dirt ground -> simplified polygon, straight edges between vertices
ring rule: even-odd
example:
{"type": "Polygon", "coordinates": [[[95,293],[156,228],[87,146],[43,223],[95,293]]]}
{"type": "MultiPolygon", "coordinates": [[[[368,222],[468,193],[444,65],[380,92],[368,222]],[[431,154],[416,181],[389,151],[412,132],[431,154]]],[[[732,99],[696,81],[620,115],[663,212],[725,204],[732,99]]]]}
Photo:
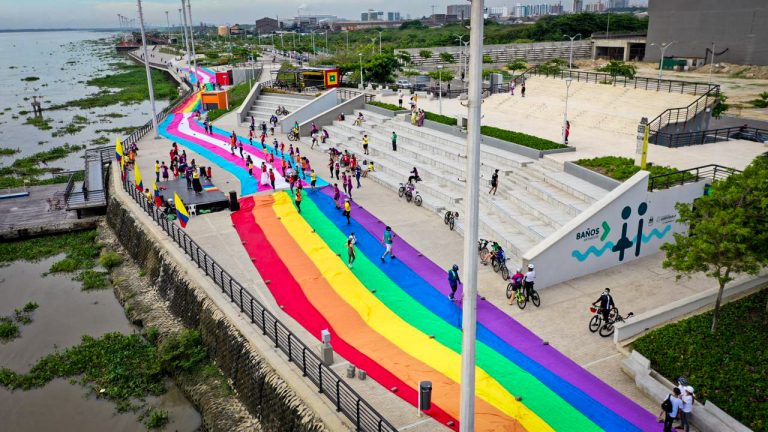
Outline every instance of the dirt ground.
{"type": "MultiPolygon", "coordinates": [[[[757,98],[760,93],[768,91],[768,66],[750,66],[721,63],[716,63],[711,77],[713,82],[719,84],[723,93],[728,97],[727,103],[731,105],[726,115],[761,120],[768,120],[768,108],[754,108],[749,102],[757,98]]],[[[708,82],[710,77],[710,65],[706,65],[694,71],[663,71],[663,78],[689,81],[708,82]]],[[[630,62],[636,67],[638,76],[645,77],[658,77],[658,64],[654,62],[630,62]]],[[[593,70],[605,64],[606,60],[582,60],[574,63],[580,70],[593,70]]]]}

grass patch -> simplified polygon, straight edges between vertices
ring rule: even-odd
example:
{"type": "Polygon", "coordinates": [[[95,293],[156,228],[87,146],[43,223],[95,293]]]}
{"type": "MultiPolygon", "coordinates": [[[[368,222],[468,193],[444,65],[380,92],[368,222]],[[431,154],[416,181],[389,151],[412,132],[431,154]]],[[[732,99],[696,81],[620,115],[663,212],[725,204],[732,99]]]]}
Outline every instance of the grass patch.
{"type": "Polygon", "coordinates": [[[92,139],[90,142],[91,145],[99,146],[108,144],[111,140],[107,137],[103,136],[99,136],[99,137],[92,139]]]}
{"type": "Polygon", "coordinates": [[[31,125],[41,130],[49,130],[53,128],[50,124],[53,120],[49,118],[44,118],[41,116],[37,116],[33,117],[27,117],[26,121],[22,124],[31,125]]]}
{"type": "Polygon", "coordinates": [[[369,101],[371,102],[367,102],[367,104],[375,106],[392,111],[398,111],[407,110],[406,108],[400,107],[396,105],[377,101],[369,101]]]}
{"type": "Polygon", "coordinates": [[[103,118],[119,118],[126,117],[127,115],[119,113],[113,112],[112,113],[100,114],[99,113],[98,117],[103,118]]]}
{"type": "Polygon", "coordinates": [[[650,332],[633,342],[634,348],[650,360],[653,368],[664,376],[673,381],[679,376],[686,376],[695,388],[699,401],[709,400],[754,431],[768,429],[768,354],[768,313],[765,306],[768,301],[768,290],[764,289],[760,292],[723,306],[720,311],[717,334],[710,334],[712,312],[707,312],[650,332]]]}
{"type": "Polygon", "coordinates": [[[34,81],[38,81],[40,78],[36,76],[29,76],[21,79],[21,81],[31,82],[34,81]]]}
{"type": "Polygon", "coordinates": [[[56,173],[60,169],[48,167],[47,163],[63,158],[72,153],[82,150],[86,146],[64,144],[66,145],[57,147],[22,158],[16,159],[10,166],[0,167],[0,188],[20,187],[24,185],[27,180],[29,185],[36,185],[62,183],[67,182],[69,176],[56,176],[45,179],[39,179],[41,175],[56,173]]]}
{"type": "Polygon", "coordinates": [[[208,111],[207,116],[212,121],[237,108],[242,104],[250,91],[250,88],[247,82],[246,83],[242,83],[232,87],[228,91],[229,109],[216,109],[208,111]]]}
{"type": "Polygon", "coordinates": [[[481,126],[481,134],[506,141],[539,150],[549,150],[567,148],[565,145],[557,143],[553,141],[538,137],[519,132],[511,131],[489,126],[481,126]]]}
{"type": "Polygon", "coordinates": [[[153,430],[158,429],[162,429],[169,423],[169,418],[168,411],[156,408],[152,408],[145,412],[143,416],[143,423],[148,429],[153,430]]]}
{"type": "Polygon", "coordinates": [[[115,134],[128,135],[141,126],[129,126],[127,127],[119,127],[107,129],[100,129],[96,130],[96,133],[102,133],[115,134]]]}
{"type": "Polygon", "coordinates": [[[0,148],[0,156],[10,156],[20,152],[20,149],[16,148],[17,149],[7,148],[0,148]]]}
{"type": "MultiPolygon", "coordinates": [[[[142,66],[126,65],[123,72],[113,74],[88,80],[85,85],[99,87],[100,91],[84,98],[71,101],[62,104],[50,106],[49,109],[55,110],[73,107],[74,108],[88,109],[108,106],[119,103],[124,105],[133,104],[149,99],[145,68],[142,66]]],[[[151,74],[153,82],[155,97],[161,100],[171,100],[178,96],[177,84],[169,74],[152,69],[151,74]]]]}
{"type": "Polygon", "coordinates": [[[5,342],[18,338],[20,334],[20,330],[18,325],[11,319],[7,317],[0,317],[0,341],[5,342]]]}
{"type": "Polygon", "coordinates": [[[0,317],[0,341],[5,342],[18,338],[20,335],[20,329],[19,325],[28,325],[32,323],[32,313],[40,306],[34,302],[28,302],[22,309],[15,309],[13,317],[0,317]]]}
{"type": "Polygon", "coordinates": [[[425,111],[425,119],[448,125],[454,126],[457,125],[457,119],[450,117],[433,113],[431,112],[425,111]]]}
{"type": "Polygon", "coordinates": [[[108,274],[109,273],[96,271],[90,269],[86,269],[81,272],[72,279],[82,283],[82,290],[86,291],[102,289],[109,287],[108,274]]]}
{"type": "Polygon", "coordinates": [[[110,251],[104,253],[99,257],[99,261],[102,266],[107,269],[111,269],[118,266],[123,263],[123,258],[115,252],[110,251]]]}
{"type": "MultiPolygon", "coordinates": [[[[588,159],[582,159],[575,161],[576,164],[612,178],[619,181],[624,181],[631,177],[636,173],[640,171],[640,167],[635,165],[633,159],[625,157],[607,156],[588,159]]],[[[666,166],[658,166],[648,163],[646,168],[650,173],[651,177],[659,175],[674,173],[679,171],[678,169],[666,166]]]]}

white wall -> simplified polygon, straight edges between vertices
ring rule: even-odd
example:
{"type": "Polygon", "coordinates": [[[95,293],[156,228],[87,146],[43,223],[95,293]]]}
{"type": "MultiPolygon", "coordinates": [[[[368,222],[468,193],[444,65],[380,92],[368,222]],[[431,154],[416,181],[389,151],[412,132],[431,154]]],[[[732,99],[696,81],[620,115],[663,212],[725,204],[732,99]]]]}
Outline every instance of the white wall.
{"type": "Polygon", "coordinates": [[[338,102],[337,89],[332,88],[316,98],[307,101],[307,103],[295,111],[289,114],[281,120],[282,133],[288,133],[293,126],[295,121],[301,124],[314,117],[336,106],[338,102]]]}
{"type": "Polygon", "coordinates": [[[647,192],[649,172],[641,171],[618,187],[524,255],[523,259],[526,266],[530,261],[536,265],[536,288],[543,288],[656,253],[663,244],[673,240],[673,233],[687,231],[686,226],[676,222],[678,214],[674,207],[677,202],[690,202],[702,195],[707,181],[701,181],[654,192],[647,192]]]}

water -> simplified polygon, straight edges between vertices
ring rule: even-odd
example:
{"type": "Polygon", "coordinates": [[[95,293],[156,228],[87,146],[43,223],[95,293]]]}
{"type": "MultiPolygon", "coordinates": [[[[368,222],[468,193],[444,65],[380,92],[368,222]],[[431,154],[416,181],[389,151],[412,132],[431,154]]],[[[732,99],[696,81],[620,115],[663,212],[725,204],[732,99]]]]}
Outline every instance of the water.
{"type": "MultiPolygon", "coordinates": [[[[130,61],[116,53],[112,44],[100,39],[109,38],[113,34],[101,32],[73,31],[69,32],[0,32],[0,75],[3,84],[0,91],[0,147],[21,149],[21,153],[8,157],[0,157],[0,165],[8,165],[15,157],[25,156],[67,143],[90,146],[93,139],[106,136],[113,145],[116,133],[95,132],[100,129],[141,126],[151,118],[151,106],[149,101],[127,106],[115,105],[99,108],[84,110],[77,108],[43,112],[43,117],[53,119],[51,130],[43,131],[31,125],[23,125],[27,117],[32,116],[31,100],[33,96],[43,97],[43,108],[81,98],[97,92],[98,88],[85,86],[84,82],[91,78],[103,76],[115,71],[111,63],[130,61]],[[55,138],[51,136],[54,131],[67,125],[75,115],[87,116],[92,122],[78,133],[55,138]],[[119,118],[102,117],[109,113],[119,113],[126,116],[119,118]],[[37,81],[22,81],[24,77],[39,76],[37,81]],[[22,115],[18,112],[23,110],[31,113],[22,115]]],[[[83,169],[82,152],[55,162],[53,166],[69,169],[83,169]]],[[[167,101],[157,100],[156,106],[158,111],[167,106],[167,101]]]]}
{"type": "MultiPolygon", "coordinates": [[[[26,372],[40,358],[58,349],[79,344],[82,335],[98,336],[116,331],[129,335],[138,329],[129,323],[111,289],[86,292],[81,291],[80,283],[71,280],[71,275],[56,275],[42,276],[59,257],[54,257],[36,263],[16,262],[0,269],[0,316],[12,315],[13,310],[31,301],[38,303],[39,307],[32,315],[33,323],[20,326],[21,337],[0,345],[0,367],[7,367],[19,372],[26,372]]],[[[16,431],[48,430],[67,431],[98,431],[109,430],[123,432],[146,430],[133,413],[117,414],[114,403],[88,396],[86,388],[58,378],[39,389],[11,392],[0,386],[0,405],[3,416],[1,430],[16,431]]],[[[168,382],[169,392],[159,397],[146,398],[149,404],[167,410],[171,420],[167,430],[195,431],[201,423],[200,416],[172,382],[168,382]]]]}

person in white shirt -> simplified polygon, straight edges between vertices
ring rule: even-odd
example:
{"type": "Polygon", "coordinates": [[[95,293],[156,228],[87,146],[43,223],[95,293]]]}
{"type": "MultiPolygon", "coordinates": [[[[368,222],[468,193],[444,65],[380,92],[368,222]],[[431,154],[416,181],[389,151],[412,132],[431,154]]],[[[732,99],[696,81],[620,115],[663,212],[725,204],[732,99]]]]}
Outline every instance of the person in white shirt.
{"type": "Polygon", "coordinates": [[[523,284],[525,291],[527,300],[530,300],[530,292],[532,291],[535,281],[536,276],[535,272],[535,268],[534,264],[528,264],[528,272],[524,276],[523,280],[523,284]]]}
{"type": "Polygon", "coordinates": [[[402,108],[403,98],[404,95],[402,90],[399,90],[398,93],[398,104],[400,108],[402,108]]]}
{"type": "Polygon", "coordinates": [[[685,386],[681,399],[681,423],[680,427],[685,429],[686,432],[689,432],[690,427],[689,424],[689,418],[692,411],[693,404],[694,398],[694,390],[692,386],[685,386]]]}
{"type": "Polygon", "coordinates": [[[679,388],[675,387],[673,390],[673,394],[669,394],[666,399],[670,399],[671,407],[669,411],[664,412],[664,432],[672,432],[672,425],[678,414],[678,412],[682,404],[680,397],[681,393],[679,388]]]}

